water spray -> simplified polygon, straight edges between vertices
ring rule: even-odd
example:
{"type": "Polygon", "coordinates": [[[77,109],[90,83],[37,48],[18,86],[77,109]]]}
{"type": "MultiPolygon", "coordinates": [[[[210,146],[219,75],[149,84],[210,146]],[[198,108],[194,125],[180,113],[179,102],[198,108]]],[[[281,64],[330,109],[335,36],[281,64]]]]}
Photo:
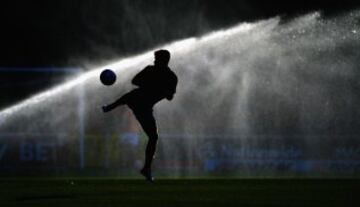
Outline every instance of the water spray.
{"type": "MultiPolygon", "coordinates": [[[[282,24],[279,17],[253,23],[243,23],[228,29],[221,30],[199,37],[193,37],[151,49],[147,52],[98,67],[79,75],[68,81],[0,111],[0,130],[16,132],[57,132],[62,131],[70,133],[78,128],[73,119],[77,114],[74,104],[78,99],[78,88],[84,88],[84,102],[83,107],[85,133],[117,133],[121,121],[114,116],[103,117],[100,108],[104,103],[111,102],[131,89],[130,79],[140,70],[152,63],[154,51],[162,47],[170,51],[172,55],[170,66],[179,77],[178,90],[172,103],[160,102],[155,108],[161,136],[170,138],[159,140],[165,146],[160,153],[170,155],[175,159],[187,160],[192,164],[198,157],[197,152],[202,150],[201,139],[218,137],[220,141],[232,140],[231,146],[242,146],[241,152],[246,152],[247,147],[261,146],[261,153],[266,147],[275,146],[279,149],[284,148],[295,139],[297,144],[290,153],[304,158],[314,155],[325,157],[331,147],[345,143],[348,138],[359,134],[360,114],[359,80],[360,40],[359,11],[353,11],[341,16],[325,19],[317,12],[299,17],[282,24]],[[114,70],[118,78],[115,84],[110,87],[102,85],[99,80],[100,72],[106,68],[114,70]],[[177,136],[181,141],[174,145],[177,136]],[[296,146],[306,150],[300,152],[296,146]]],[[[238,154],[229,155],[228,160],[241,161],[238,154]]],[[[244,153],[251,156],[255,153],[244,153]]]]}

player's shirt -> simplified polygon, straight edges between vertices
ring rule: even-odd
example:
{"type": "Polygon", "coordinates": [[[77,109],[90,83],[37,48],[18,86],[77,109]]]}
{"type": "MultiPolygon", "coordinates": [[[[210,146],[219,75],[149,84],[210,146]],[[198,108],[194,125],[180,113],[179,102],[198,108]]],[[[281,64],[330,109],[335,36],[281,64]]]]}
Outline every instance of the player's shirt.
{"type": "Polygon", "coordinates": [[[137,101],[143,102],[143,104],[151,107],[159,101],[165,98],[171,100],[176,92],[176,88],[178,80],[176,74],[168,67],[148,66],[140,72],[133,78],[132,83],[139,87],[137,91],[137,96],[140,96],[137,101]]]}

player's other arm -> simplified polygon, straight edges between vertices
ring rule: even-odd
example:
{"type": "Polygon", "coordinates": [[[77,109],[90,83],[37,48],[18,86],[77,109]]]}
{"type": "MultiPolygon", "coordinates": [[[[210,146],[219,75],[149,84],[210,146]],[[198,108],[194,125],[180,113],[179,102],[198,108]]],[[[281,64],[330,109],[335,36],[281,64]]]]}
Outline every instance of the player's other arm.
{"type": "Polygon", "coordinates": [[[176,89],[178,81],[177,76],[174,74],[172,77],[172,79],[170,89],[169,89],[167,94],[166,95],[166,99],[170,101],[171,100],[172,100],[176,92],[176,89]]]}

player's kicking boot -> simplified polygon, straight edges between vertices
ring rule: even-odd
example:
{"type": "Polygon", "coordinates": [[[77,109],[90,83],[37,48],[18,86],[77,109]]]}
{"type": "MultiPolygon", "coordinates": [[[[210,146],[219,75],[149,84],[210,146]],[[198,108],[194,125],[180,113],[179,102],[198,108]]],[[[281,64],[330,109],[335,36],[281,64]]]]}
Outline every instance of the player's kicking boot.
{"type": "Polygon", "coordinates": [[[102,106],[102,109],[103,113],[109,112],[111,110],[106,106],[102,106]]]}

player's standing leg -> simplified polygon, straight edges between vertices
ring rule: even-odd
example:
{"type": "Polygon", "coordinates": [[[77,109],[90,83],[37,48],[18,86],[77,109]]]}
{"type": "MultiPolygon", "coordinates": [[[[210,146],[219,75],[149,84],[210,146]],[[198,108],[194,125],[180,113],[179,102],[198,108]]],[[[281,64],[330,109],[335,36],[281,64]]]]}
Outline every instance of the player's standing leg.
{"type": "Polygon", "coordinates": [[[153,179],[151,173],[151,167],[154,156],[156,149],[158,138],[158,133],[156,123],[156,121],[152,113],[152,110],[147,110],[145,111],[140,113],[135,111],[135,115],[141,126],[148,137],[148,142],[146,147],[145,156],[145,161],[143,169],[141,170],[141,174],[145,176],[147,180],[152,181],[153,179]]]}

